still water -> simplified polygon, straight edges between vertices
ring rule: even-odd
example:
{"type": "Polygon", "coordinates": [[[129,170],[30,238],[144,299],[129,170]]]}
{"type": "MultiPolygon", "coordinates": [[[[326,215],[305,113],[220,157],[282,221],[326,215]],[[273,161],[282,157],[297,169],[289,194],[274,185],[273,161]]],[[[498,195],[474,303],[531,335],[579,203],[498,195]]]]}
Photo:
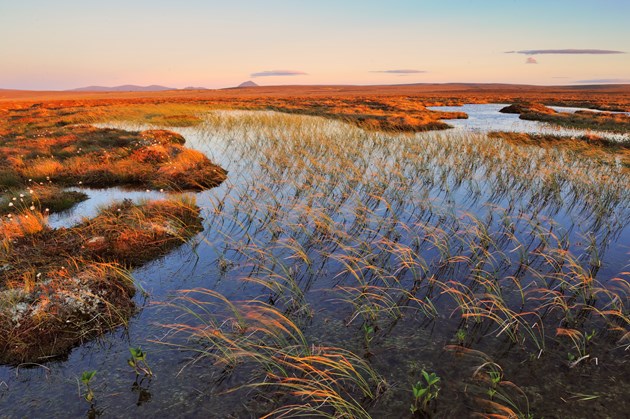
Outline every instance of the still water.
{"type": "MultiPolygon", "coordinates": [[[[442,106],[430,107],[427,109],[438,111],[463,112],[469,115],[467,119],[443,120],[448,124],[459,130],[468,130],[484,132],[493,131],[504,131],[535,134],[548,134],[566,136],[579,136],[587,134],[594,134],[603,138],[619,141],[630,141],[630,134],[623,134],[591,130],[565,128],[553,125],[545,122],[524,120],[520,119],[518,114],[510,114],[498,112],[509,104],[466,104],[462,106],[442,106]]],[[[575,112],[581,108],[555,107],[550,107],[561,112],[575,112]]]]}

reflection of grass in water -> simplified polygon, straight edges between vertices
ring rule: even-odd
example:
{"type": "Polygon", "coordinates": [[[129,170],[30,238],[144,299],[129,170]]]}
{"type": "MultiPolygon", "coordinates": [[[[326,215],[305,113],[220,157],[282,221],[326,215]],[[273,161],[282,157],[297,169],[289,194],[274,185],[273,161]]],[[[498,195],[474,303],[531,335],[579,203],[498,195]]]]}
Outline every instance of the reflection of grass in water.
{"type": "Polygon", "coordinates": [[[191,317],[182,323],[166,325],[174,333],[185,333],[192,343],[184,344],[181,348],[195,351],[201,359],[207,358],[227,376],[239,369],[245,369],[253,379],[239,387],[257,389],[272,406],[280,400],[280,406],[264,417],[289,417],[309,415],[363,418],[370,417],[362,406],[360,400],[373,400],[376,396],[372,389],[382,381],[365,360],[346,350],[335,347],[318,346],[310,344],[298,326],[275,308],[259,301],[231,302],[221,295],[210,290],[187,290],[172,303],[191,317]],[[226,314],[214,314],[217,310],[226,314]],[[190,324],[191,319],[197,326],[190,324]]]}
{"type": "MultiPolygon", "coordinates": [[[[462,344],[492,352],[509,344],[511,357],[523,362],[560,356],[566,360],[566,350],[576,346],[571,337],[595,332],[587,348],[593,358],[614,358],[628,343],[630,320],[628,314],[628,278],[623,265],[606,257],[608,247],[628,241],[626,229],[630,215],[629,174],[614,165],[605,165],[558,148],[533,149],[468,134],[436,134],[430,137],[392,136],[371,133],[319,119],[269,113],[216,112],[209,115],[200,132],[208,134],[213,150],[230,157],[239,181],[228,181],[222,193],[212,193],[206,240],[215,248],[220,273],[262,286],[260,300],[274,304],[274,310],[295,322],[320,313],[318,307],[328,303],[308,299],[311,291],[328,288],[337,293],[333,300],[349,310],[344,324],[357,330],[356,350],[366,349],[374,355],[370,360],[378,365],[379,345],[391,333],[413,334],[414,328],[430,322],[452,337],[459,328],[468,330],[462,344]],[[446,317],[459,317],[462,321],[454,328],[446,317]],[[571,332],[557,334],[558,327],[571,332]]],[[[218,344],[213,336],[204,336],[206,351],[225,351],[225,338],[218,344]]],[[[179,330],[198,336],[205,329],[183,324],[179,330]]],[[[195,314],[216,316],[215,309],[204,308],[195,314]]],[[[262,385],[267,382],[256,376],[250,379],[262,385]]],[[[538,403],[532,410],[544,411],[545,406],[538,403]]]]}

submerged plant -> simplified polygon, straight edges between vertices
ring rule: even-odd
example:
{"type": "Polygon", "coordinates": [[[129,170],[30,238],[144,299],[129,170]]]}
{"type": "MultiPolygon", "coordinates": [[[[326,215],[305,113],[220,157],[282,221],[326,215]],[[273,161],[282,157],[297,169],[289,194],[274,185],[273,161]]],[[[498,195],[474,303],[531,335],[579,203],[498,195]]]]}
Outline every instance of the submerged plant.
{"type": "Polygon", "coordinates": [[[93,390],[91,386],[91,382],[98,371],[95,370],[89,371],[84,371],[81,376],[80,381],[82,385],[83,383],[84,388],[82,392],[80,388],[80,393],[84,399],[92,405],[94,401],[94,394],[93,390]]]}
{"type": "Polygon", "coordinates": [[[131,358],[129,358],[127,362],[129,366],[133,369],[137,376],[142,375],[151,378],[153,375],[153,373],[147,362],[146,358],[147,354],[139,347],[136,348],[130,347],[129,350],[131,354],[131,358]]]}
{"type": "Polygon", "coordinates": [[[436,385],[440,382],[440,377],[433,373],[429,373],[423,369],[421,373],[424,381],[419,381],[412,386],[413,397],[413,402],[410,408],[411,413],[415,414],[420,411],[428,413],[430,404],[437,399],[440,388],[436,385]]]}

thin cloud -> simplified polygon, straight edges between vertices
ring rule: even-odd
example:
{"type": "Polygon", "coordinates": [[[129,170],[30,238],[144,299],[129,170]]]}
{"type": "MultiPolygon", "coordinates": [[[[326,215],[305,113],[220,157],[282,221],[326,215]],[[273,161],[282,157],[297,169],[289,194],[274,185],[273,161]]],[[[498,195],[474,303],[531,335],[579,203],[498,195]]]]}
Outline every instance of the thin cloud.
{"type": "Polygon", "coordinates": [[[597,55],[618,54],[624,54],[624,51],[611,50],[599,49],[540,49],[538,50],[530,50],[508,51],[504,52],[512,54],[512,53],[528,55],[551,54],[593,54],[597,55]]]}
{"type": "Polygon", "coordinates": [[[533,57],[528,57],[525,62],[527,64],[538,64],[537,60],[533,57]]]}
{"type": "Polygon", "coordinates": [[[618,78],[611,78],[607,79],[598,79],[580,80],[576,81],[576,83],[585,84],[621,84],[630,83],[630,79],[618,78]]]}
{"type": "Polygon", "coordinates": [[[301,71],[287,70],[267,70],[269,71],[264,71],[252,73],[249,77],[265,77],[286,76],[296,76],[307,75],[309,74],[301,71]]]}
{"type": "Polygon", "coordinates": [[[426,73],[428,72],[423,70],[409,69],[392,69],[390,70],[384,70],[370,71],[373,73],[379,73],[398,74],[415,74],[426,73]]]}

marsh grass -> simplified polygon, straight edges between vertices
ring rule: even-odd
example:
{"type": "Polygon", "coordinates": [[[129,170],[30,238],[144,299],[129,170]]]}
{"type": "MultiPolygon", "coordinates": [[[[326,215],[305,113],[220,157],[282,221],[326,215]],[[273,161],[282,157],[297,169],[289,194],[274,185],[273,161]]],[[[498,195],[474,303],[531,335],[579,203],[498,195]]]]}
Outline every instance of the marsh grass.
{"type": "Polygon", "coordinates": [[[516,145],[520,145],[551,149],[549,148],[561,149],[572,155],[587,157],[603,164],[622,168],[627,170],[630,169],[630,143],[603,139],[593,135],[587,135],[575,138],[549,135],[540,135],[519,133],[501,132],[490,132],[488,137],[500,139],[516,145]]]}
{"type": "Polygon", "coordinates": [[[186,315],[180,317],[181,323],[165,325],[174,335],[183,334],[187,340],[180,348],[196,352],[194,364],[210,364],[226,376],[237,375],[240,369],[246,369],[250,381],[225,391],[234,392],[249,389],[256,391],[258,397],[263,398],[274,408],[262,417],[294,417],[298,416],[370,418],[363,404],[376,398],[374,390],[383,381],[365,360],[351,352],[337,347],[320,346],[310,343],[297,325],[274,307],[256,300],[231,302],[218,293],[206,289],[184,290],[171,304],[186,315]]]}
{"type": "MultiPolygon", "coordinates": [[[[529,379],[524,369],[558,364],[596,377],[606,374],[593,359],[622,366],[630,335],[628,294],[627,249],[630,198],[628,173],[618,164],[604,164],[588,155],[560,147],[531,147],[478,134],[448,133],[401,135],[363,130],[351,125],[304,115],[241,111],[215,111],[203,116],[180,107],[147,105],[94,110],[90,114],[68,115],[68,122],[111,119],[145,123],[164,115],[185,115],[188,111],[203,120],[196,126],[194,147],[229,168],[232,175],[219,190],[208,192],[204,238],[215,259],[209,266],[208,277],[241,284],[238,298],[228,298],[212,290],[193,290],[171,302],[184,317],[167,325],[172,346],[196,354],[189,368],[204,366],[218,375],[210,387],[241,393],[249,405],[260,403],[262,412],[277,416],[311,415],[360,417],[390,414],[396,404],[380,404],[379,396],[391,401],[404,400],[401,412],[408,412],[409,384],[392,372],[393,386],[385,386],[377,374],[398,370],[426,346],[437,353],[422,352],[435,361],[444,350],[442,336],[453,337],[458,330],[467,330],[460,347],[481,353],[468,377],[477,383],[471,398],[480,414],[511,416],[534,414],[549,417],[548,403],[557,399],[554,388],[545,387],[542,403],[535,387],[519,384],[529,379]],[[395,338],[416,343],[416,352],[400,352],[389,343],[395,338]],[[338,330],[326,327],[322,317],[340,319],[338,330]],[[566,359],[568,350],[583,358],[571,368],[566,359]],[[425,330],[436,330],[434,337],[424,338],[425,330]]],[[[439,364],[433,370],[442,378],[440,394],[455,400],[461,388],[439,364]]],[[[549,368],[549,383],[562,383],[562,371],[549,368]]],[[[146,158],[160,158],[163,144],[152,144],[146,158]]],[[[338,111],[310,109],[314,113],[337,119],[338,111]]],[[[562,406],[567,415],[584,412],[583,406],[562,406]]],[[[611,410],[622,401],[613,391],[607,400],[611,410]]],[[[457,413],[471,414],[468,405],[461,404],[457,413]]],[[[589,382],[568,384],[589,387],[589,382]]],[[[381,101],[369,106],[384,108],[381,101]]]]}
{"type": "MultiPolygon", "coordinates": [[[[470,331],[464,341],[468,349],[500,353],[512,362],[565,362],[567,349],[586,356],[574,368],[586,367],[594,357],[615,363],[622,358],[630,327],[627,266],[623,259],[630,213],[629,173],[618,165],[609,165],[560,147],[529,147],[476,134],[385,135],[311,117],[263,112],[216,112],[208,114],[194,146],[230,163],[229,170],[238,174],[219,191],[209,194],[207,242],[215,251],[217,272],[223,277],[245,281],[244,291],[255,299],[251,304],[268,304],[296,324],[307,325],[324,312],[343,319],[347,329],[344,347],[356,354],[367,351],[371,365],[379,365],[379,347],[392,336],[413,334],[417,327],[433,327],[452,337],[460,328],[470,331]],[[591,335],[587,346],[576,338],[591,335]]],[[[195,337],[185,345],[225,364],[239,350],[225,345],[235,336],[205,336],[206,325],[183,322],[176,331],[195,337]]],[[[523,401],[536,398],[503,379],[494,399],[487,399],[486,411],[509,416],[546,411],[543,403],[529,408],[523,401]]],[[[236,330],[240,316],[225,298],[223,307],[192,304],[187,307],[202,323],[231,312],[230,329],[236,330]]],[[[267,378],[256,374],[245,379],[248,386],[267,386],[267,378]]],[[[294,402],[276,400],[282,407],[291,410],[294,402]]],[[[382,413],[377,404],[362,408],[382,413]]],[[[444,392],[452,391],[452,383],[444,382],[444,392]]],[[[224,321],[212,320],[217,331],[224,321]]]]}
{"type": "Polygon", "coordinates": [[[609,131],[623,133],[630,131],[630,116],[623,114],[618,114],[602,112],[594,112],[586,110],[582,110],[574,113],[567,113],[563,112],[550,114],[546,113],[528,112],[521,114],[520,119],[533,120],[552,123],[563,127],[609,131]]]}

